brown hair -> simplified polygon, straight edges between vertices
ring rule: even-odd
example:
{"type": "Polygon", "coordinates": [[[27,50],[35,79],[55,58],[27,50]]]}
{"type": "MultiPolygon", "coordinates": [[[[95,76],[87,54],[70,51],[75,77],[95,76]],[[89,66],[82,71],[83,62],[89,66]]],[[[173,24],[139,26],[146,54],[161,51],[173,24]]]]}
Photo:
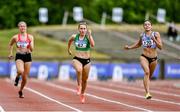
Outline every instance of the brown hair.
{"type": "Polygon", "coordinates": [[[81,25],[85,25],[87,29],[87,23],[85,22],[81,22],[78,24],[78,30],[80,26],[81,25]]]}
{"type": "Polygon", "coordinates": [[[152,24],[151,20],[144,20],[144,24],[143,24],[144,26],[145,22],[150,22],[151,26],[152,24]]]}

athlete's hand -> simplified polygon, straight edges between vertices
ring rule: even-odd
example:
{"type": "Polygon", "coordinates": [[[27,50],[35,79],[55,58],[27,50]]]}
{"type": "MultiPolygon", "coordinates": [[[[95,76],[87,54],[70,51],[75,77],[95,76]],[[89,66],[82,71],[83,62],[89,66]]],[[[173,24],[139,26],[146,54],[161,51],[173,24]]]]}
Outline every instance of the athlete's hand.
{"type": "Polygon", "coordinates": [[[9,60],[12,60],[14,57],[10,54],[8,57],[9,60]]]}
{"type": "Polygon", "coordinates": [[[153,41],[157,41],[156,40],[154,36],[151,36],[151,38],[153,41]]]}
{"type": "Polygon", "coordinates": [[[72,55],[72,54],[71,50],[68,50],[68,54],[71,55],[72,55]]]}
{"type": "Polygon", "coordinates": [[[91,32],[92,33],[91,29],[88,29],[87,31],[87,35],[90,36],[91,36],[91,32]]]}
{"type": "Polygon", "coordinates": [[[125,45],[124,48],[125,50],[129,50],[130,49],[128,45],[125,45]]]}

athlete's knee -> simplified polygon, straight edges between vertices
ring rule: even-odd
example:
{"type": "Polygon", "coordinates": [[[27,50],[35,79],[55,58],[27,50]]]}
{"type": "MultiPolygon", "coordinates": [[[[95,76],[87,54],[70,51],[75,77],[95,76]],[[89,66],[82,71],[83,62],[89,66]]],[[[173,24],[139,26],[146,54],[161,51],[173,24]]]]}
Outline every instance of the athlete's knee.
{"type": "Polygon", "coordinates": [[[143,73],[147,76],[151,75],[150,74],[150,72],[146,71],[143,73]]]}
{"type": "Polygon", "coordinates": [[[86,84],[87,83],[87,79],[83,79],[82,82],[82,83],[86,84]]]}
{"type": "Polygon", "coordinates": [[[78,74],[82,72],[82,68],[77,68],[76,71],[78,74]]]}
{"type": "Polygon", "coordinates": [[[23,74],[24,72],[24,70],[23,69],[19,69],[18,71],[17,69],[17,74],[23,74]]]}
{"type": "Polygon", "coordinates": [[[88,76],[82,76],[82,79],[83,81],[87,81],[88,80],[88,76]]]}
{"type": "Polygon", "coordinates": [[[22,75],[22,80],[26,81],[27,79],[27,75],[25,74],[22,75]]]}

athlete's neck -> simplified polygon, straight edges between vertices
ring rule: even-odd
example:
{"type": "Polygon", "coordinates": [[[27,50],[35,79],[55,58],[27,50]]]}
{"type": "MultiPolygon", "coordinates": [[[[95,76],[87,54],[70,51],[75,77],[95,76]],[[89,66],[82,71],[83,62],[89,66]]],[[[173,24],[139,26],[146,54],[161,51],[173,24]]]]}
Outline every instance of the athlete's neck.
{"type": "Polygon", "coordinates": [[[146,36],[147,35],[150,35],[152,32],[150,29],[149,31],[145,31],[146,36]]]}
{"type": "Polygon", "coordinates": [[[79,39],[83,39],[85,36],[86,35],[79,35],[79,39]]]}
{"type": "Polygon", "coordinates": [[[25,38],[27,33],[25,32],[21,33],[23,32],[21,32],[20,34],[23,39],[24,36],[25,38]]]}

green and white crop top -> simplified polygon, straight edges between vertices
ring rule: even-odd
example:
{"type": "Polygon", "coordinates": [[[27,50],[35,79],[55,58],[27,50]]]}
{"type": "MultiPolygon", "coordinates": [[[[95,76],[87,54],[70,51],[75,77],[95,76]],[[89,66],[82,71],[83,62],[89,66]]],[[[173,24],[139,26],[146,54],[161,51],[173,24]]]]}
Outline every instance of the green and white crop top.
{"type": "Polygon", "coordinates": [[[90,49],[90,43],[88,38],[86,34],[83,40],[79,40],[80,33],[79,35],[78,33],[74,39],[75,49],[79,51],[89,51],[90,49]]]}

